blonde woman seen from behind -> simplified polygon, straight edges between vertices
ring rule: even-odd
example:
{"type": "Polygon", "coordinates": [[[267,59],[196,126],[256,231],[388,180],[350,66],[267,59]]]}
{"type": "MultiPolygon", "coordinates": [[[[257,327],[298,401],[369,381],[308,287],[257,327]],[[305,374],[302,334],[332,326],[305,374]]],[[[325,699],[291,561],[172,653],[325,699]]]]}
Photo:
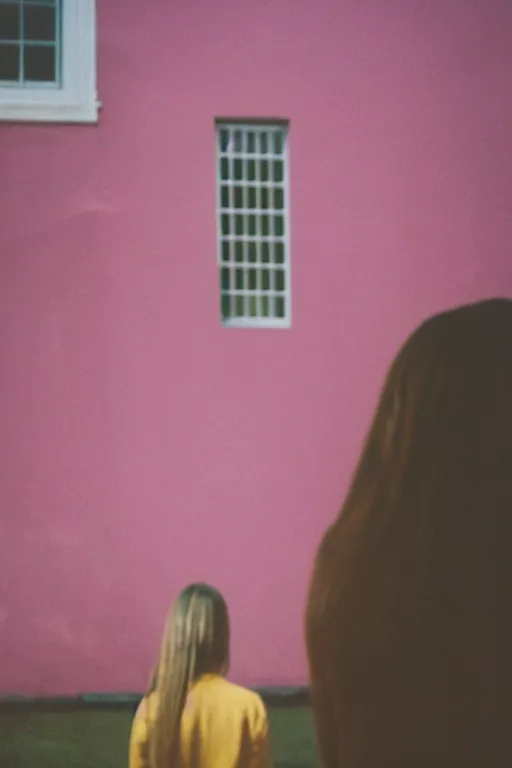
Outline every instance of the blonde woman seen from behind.
{"type": "Polygon", "coordinates": [[[226,604],[220,593],[208,585],[192,584],[182,592],[171,609],[165,629],[159,657],[149,691],[140,704],[132,726],[129,761],[130,768],[268,768],[272,765],[269,746],[267,714],[261,698],[255,693],[226,681],[229,658],[229,618],[226,604]]]}

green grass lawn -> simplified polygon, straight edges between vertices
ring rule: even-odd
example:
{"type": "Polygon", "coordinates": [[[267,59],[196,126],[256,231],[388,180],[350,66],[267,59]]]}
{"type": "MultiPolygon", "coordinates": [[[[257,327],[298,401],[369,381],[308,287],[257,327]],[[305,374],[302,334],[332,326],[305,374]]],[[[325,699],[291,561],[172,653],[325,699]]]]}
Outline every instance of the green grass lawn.
{"type": "MultiPolygon", "coordinates": [[[[102,709],[62,712],[46,712],[0,711],[0,767],[5,768],[126,768],[128,741],[132,714],[128,711],[102,709]]],[[[314,736],[310,709],[306,707],[269,709],[272,743],[277,768],[313,768],[315,761],[314,736]]]]}

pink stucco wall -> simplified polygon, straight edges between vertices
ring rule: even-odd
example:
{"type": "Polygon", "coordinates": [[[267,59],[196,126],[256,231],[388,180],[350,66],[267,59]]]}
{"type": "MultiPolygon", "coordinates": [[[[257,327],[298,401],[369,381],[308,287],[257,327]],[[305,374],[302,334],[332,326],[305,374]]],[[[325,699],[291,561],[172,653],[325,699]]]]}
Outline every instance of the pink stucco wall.
{"type": "Polygon", "coordinates": [[[307,681],[302,632],[303,599],[314,546],[342,500],[385,367],[406,333],[428,313],[464,300],[512,292],[512,104],[512,4],[506,0],[259,0],[172,0],[110,0],[99,4],[99,86],[104,107],[97,127],[0,125],[1,491],[0,534],[0,691],[46,694],[141,689],[145,684],[167,606],[178,589],[190,580],[210,580],[226,593],[233,616],[233,678],[249,684],[298,684],[307,681]],[[277,116],[291,119],[293,326],[289,331],[239,331],[220,328],[215,246],[215,184],[213,121],[215,116],[277,116]]]}

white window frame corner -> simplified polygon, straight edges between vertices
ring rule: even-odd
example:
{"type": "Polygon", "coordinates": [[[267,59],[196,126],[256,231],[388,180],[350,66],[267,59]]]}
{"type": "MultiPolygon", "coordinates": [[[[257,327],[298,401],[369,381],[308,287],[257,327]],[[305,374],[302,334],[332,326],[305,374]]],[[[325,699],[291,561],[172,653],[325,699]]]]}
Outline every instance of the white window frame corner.
{"type": "Polygon", "coordinates": [[[0,122],[67,123],[97,123],[100,105],[97,93],[97,44],[96,21],[96,0],[62,0],[62,36],[61,87],[49,88],[5,86],[0,85],[0,122]]]}

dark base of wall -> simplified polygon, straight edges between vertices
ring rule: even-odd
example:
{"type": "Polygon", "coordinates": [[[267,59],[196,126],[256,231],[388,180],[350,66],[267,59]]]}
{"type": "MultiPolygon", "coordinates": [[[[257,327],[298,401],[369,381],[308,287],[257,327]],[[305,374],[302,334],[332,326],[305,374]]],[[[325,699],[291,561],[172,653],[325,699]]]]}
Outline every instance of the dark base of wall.
{"type": "MultiPolygon", "coordinates": [[[[141,699],[142,695],[137,693],[128,693],[126,694],[85,694],[74,697],[62,697],[34,698],[18,696],[10,696],[0,697],[0,712],[12,711],[45,711],[60,712],[97,709],[135,710],[141,699]]],[[[283,687],[281,688],[268,688],[256,689],[268,707],[289,707],[310,706],[309,688],[305,687],[297,687],[291,688],[283,687]]]]}

